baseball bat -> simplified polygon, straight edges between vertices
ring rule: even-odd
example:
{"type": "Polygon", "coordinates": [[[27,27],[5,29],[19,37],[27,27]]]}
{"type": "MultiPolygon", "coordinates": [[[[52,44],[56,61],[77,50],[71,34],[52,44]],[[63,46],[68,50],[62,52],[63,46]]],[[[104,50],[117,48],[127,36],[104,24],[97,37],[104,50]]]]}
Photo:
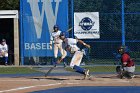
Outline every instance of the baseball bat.
{"type": "Polygon", "coordinates": [[[72,31],[73,27],[72,27],[68,29],[67,32],[68,32],[72,31]]]}
{"type": "Polygon", "coordinates": [[[56,66],[55,64],[53,67],[51,67],[45,75],[46,78],[52,71],[56,66]]]}

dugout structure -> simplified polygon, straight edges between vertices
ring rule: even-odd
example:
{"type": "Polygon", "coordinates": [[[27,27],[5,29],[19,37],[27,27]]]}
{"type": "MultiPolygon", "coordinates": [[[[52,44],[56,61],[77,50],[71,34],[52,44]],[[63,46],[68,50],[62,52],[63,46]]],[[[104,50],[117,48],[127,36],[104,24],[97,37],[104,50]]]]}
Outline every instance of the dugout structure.
{"type": "Polygon", "coordinates": [[[18,17],[19,19],[18,14],[18,10],[0,10],[0,19],[6,19],[4,18],[10,19],[8,18],[12,19],[10,18],[14,19],[14,26],[13,24],[14,28],[14,31],[13,29],[14,32],[13,31],[14,34],[14,54],[13,52],[14,56],[14,64],[18,66],[19,64],[19,28],[18,17]]]}

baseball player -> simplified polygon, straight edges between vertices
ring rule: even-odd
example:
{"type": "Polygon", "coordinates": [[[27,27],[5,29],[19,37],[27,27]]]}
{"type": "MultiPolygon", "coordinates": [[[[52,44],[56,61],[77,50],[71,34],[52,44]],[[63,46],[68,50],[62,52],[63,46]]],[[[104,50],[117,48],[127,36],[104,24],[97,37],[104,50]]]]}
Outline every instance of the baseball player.
{"type": "Polygon", "coordinates": [[[4,59],[5,63],[6,66],[8,63],[8,45],[6,44],[6,40],[4,39],[2,39],[2,41],[0,45],[0,57],[4,59]]]}
{"type": "MultiPolygon", "coordinates": [[[[60,37],[61,31],[58,29],[60,28],[56,25],[54,25],[53,30],[54,30],[51,35],[51,39],[50,46],[52,50],[52,43],[54,46],[54,64],[53,62],[54,66],[57,62],[56,63],[58,55],[58,54],[59,49],[62,56],[61,57],[63,60],[67,54],[67,53],[62,47],[62,42],[64,42],[60,39],[59,35],[60,37]]],[[[64,61],[64,67],[66,67],[66,63],[64,61]]]]}
{"type": "Polygon", "coordinates": [[[116,69],[119,73],[119,77],[121,78],[125,77],[130,79],[134,77],[135,75],[134,76],[135,66],[134,61],[131,59],[129,54],[127,50],[128,50],[126,46],[122,46],[120,47],[119,47],[118,51],[121,55],[121,60],[122,68],[118,66],[116,69]]]}
{"type": "MultiPolygon", "coordinates": [[[[70,63],[70,67],[76,71],[77,72],[84,75],[84,79],[89,78],[90,78],[89,70],[87,69],[81,68],[80,65],[81,61],[83,57],[83,53],[84,55],[83,51],[81,51],[79,47],[78,48],[77,43],[83,44],[85,46],[89,48],[90,48],[90,45],[87,44],[83,42],[83,41],[76,38],[77,39],[71,38],[67,38],[66,39],[65,34],[62,33],[60,36],[60,40],[61,38],[64,42],[66,47],[65,46],[65,50],[69,51],[72,55],[73,53],[73,56],[70,63]]],[[[61,59],[57,61],[59,63],[63,60],[62,57],[61,59]]]]}

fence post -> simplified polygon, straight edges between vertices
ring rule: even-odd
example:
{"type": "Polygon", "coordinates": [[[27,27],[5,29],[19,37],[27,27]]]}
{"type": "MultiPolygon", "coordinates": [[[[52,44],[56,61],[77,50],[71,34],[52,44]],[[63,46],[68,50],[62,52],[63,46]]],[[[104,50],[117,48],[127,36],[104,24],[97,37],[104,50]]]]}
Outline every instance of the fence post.
{"type": "Polygon", "coordinates": [[[71,0],[71,6],[72,18],[72,39],[74,36],[74,0],[71,0]]]}
{"type": "Polygon", "coordinates": [[[23,32],[23,23],[22,25],[23,19],[23,14],[22,16],[23,12],[22,14],[23,10],[23,4],[22,0],[20,0],[20,65],[23,65],[24,63],[24,45],[23,32]]]}
{"type": "Polygon", "coordinates": [[[122,0],[122,45],[125,45],[125,19],[124,6],[124,0],[122,0]]]}

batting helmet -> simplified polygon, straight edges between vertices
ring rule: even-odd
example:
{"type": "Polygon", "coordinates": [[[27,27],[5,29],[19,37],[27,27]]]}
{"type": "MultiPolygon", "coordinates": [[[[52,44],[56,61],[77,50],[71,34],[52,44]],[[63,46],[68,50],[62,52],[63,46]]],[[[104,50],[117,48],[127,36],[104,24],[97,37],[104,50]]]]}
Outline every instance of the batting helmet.
{"type": "Polygon", "coordinates": [[[6,40],[4,39],[2,39],[2,42],[6,42],[6,40]]]}
{"type": "Polygon", "coordinates": [[[61,32],[60,35],[60,37],[63,36],[65,37],[65,33],[63,32],[61,32]]]}
{"type": "Polygon", "coordinates": [[[59,36],[60,38],[60,39],[64,40],[66,37],[64,32],[61,32],[59,36]]]}
{"type": "Polygon", "coordinates": [[[53,29],[57,29],[55,28],[59,29],[58,25],[54,25],[53,29]]]}

